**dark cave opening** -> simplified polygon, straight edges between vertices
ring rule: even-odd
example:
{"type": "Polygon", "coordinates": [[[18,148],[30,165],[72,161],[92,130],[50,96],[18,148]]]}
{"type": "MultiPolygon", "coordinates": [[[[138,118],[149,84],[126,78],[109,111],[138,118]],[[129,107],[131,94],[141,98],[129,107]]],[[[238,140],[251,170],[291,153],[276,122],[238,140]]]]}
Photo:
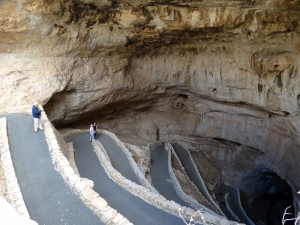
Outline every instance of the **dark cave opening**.
{"type": "MultiPolygon", "coordinates": [[[[294,218],[295,210],[293,203],[293,193],[291,188],[287,182],[283,180],[275,173],[268,169],[265,168],[261,169],[257,169],[253,170],[240,180],[239,188],[224,184],[221,184],[218,188],[216,193],[217,199],[222,210],[229,220],[245,223],[247,225],[282,225],[282,219],[290,219],[294,218]]],[[[287,220],[283,225],[294,225],[294,220],[287,220]]]]}
{"type": "MultiPolygon", "coordinates": [[[[284,218],[286,219],[290,218],[294,218],[295,210],[293,204],[293,193],[291,188],[287,182],[279,177],[276,173],[268,169],[264,168],[265,169],[257,169],[252,171],[243,178],[241,182],[240,189],[242,206],[247,214],[256,225],[282,225],[282,221],[285,210],[287,209],[287,213],[284,218]]],[[[295,224],[293,220],[285,222],[285,225],[290,225],[295,224]]]]}

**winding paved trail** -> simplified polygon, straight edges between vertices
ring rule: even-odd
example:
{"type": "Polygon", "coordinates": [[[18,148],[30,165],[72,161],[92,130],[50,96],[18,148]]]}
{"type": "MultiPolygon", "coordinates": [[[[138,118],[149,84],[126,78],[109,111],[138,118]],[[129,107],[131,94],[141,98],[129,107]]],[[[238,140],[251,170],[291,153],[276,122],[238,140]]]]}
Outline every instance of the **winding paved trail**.
{"type": "Polygon", "coordinates": [[[179,197],[176,191],[173,183],[169,173],[168,164],[168,153],[165,149],[163,144],[156,146],[151,153],[151,177],[154,188],[162,195],[168,200],[172,200],[177,203],[184,206],[189,207],[189,205],[179,197]]]}
{"type": "MultiPolygon", "coordinates": [[[[89,140],[88,134],[75,134],[66,140],[73,142],[75,153],[75,161],[80,175],[94,181],[94,190],[99,193],[99,195],[107,201],[110,206],[117,210],[131,222],[137,225],[185,225],[181,218],[166,212],[148,203],[129,192],[113,181],[109,178],[97,157],[89,140]]],[[[98,137],[103,145],[103,139],[108,138],[104,134],[98,134],[103,137],[98,137]]],[[[105,146],[109,152],[110,146],[109,142],[112,140],[110,139],[105,146]]],[[[120,159],[119,164],[126,164],[126,161],[120,159]]],[[[122,155],[119,151],[120,154],[112,154],[117,158],[122,155]]],[[[112,159],[113,162],[118,159],[112,159]]],[[[128,173],[130,177],[132,174],[128,173]]]]}
{"type": "Polygon", "coordinates": [[[20,188],[26,205],[30,215],[31,219],[39,223],[39,225],[105,225],[99,220],[101,219],[88,208],[84,204],[72,191],[64,181],[60,174],[55,170],[44,135],[43,131],[35,133],[33,129],[33,120],[30,115],[20,114],[2,114],[1,117],[6,117],[8,122],[8,132],[10,148],[14,167],[20,188]]]}
{"type": "Polygon", "coordinates": [[[205,185],[205,183],[201,176],[195,163],[190,153],[184,148],[178,144],[172,144],[173,148],[181,162],[189,178],[196,186],[200,192],[210,203],[215,209],[217,211],[219,211],[219,213],[222,213],[219,207],[213,199],[207,189],[205,185]]]}
{"type": "MultiPolygon", "coordinates": [[[[30,115],[20,114],[2,114],[1,117],[7,117],[9,141],[13,163],[22,194],[32,220],[36,221],[41,225],[104,225],[100,218],[96,215],[76,196],[65,182],[59,173],[55,170],[43,131],[36,133],[33,130],[33,121],[30,115]]],[[[154,206],[137,197],[120,186],[110,179],[101,165],[93,148],[88,139],[88,134],[73,135],[69,140],[73,141],[75,152],[75,160],[81,176],[93,180],[95,185],[94,190],[98,192],[101,197],[105,198],[109,205],[117,210],[134,224],[153,225],[183,225],[185,224],[180,217],[173,215],[154,206]]],[[[125,175],[128,179],[132,180],[138,184],[141,184],[128,162],[126,156],[117,145],[111,137],[101,133],[99,139],[108,152],[114,166],[125,175]]]]}
{"type": "Polygon", "coordinates": [[[138,177],[131,166],[129,161],[126,155],[113,139],[108,135],[101,133],[101,135],[99,135],[97,139],[98,139],[106,150],[109,157],[110,157],[112,165],[115,169],[128,179],[136,183],[137,184],[142,185],[142,184],[138,177]]]}
{"type": "MultiPolygon", "coordinates": [[[[217,195],[220,200],[220,202],[222,202],[226,201],[224,205],[223,203],[223,207],[230,208],[234,214],[238,217],[240,221],[248,225],[255,225],[247,215],[242,206],[240,199],[239,190],[236,189],[230,186],[223,184],[219,187],[219,189],[217,195]],[[225,195],[229,196],[226,199],[225,195]]],[[[228,218],[231,216],[229,213],[228,218]]]]}
{"type": "Polygon", "coordinates": [[[172,144],[173,147],[183,166],[187,174],[191,180],[197,187],[202,194],[206,197],[206,199],[210,201],[211,199],[211,197],[208,192],[203,181],[198,173],[196,166],[192,166],[195,164],[189,154],[187,150],[186,150],[181,146],[177,144],[172,144]]]}

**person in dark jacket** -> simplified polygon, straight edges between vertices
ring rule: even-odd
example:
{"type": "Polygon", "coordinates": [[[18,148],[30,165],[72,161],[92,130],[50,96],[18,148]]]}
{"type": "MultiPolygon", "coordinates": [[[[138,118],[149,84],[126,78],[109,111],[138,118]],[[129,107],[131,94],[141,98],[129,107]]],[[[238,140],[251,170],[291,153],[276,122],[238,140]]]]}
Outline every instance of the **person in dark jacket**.
{"type": "Polygon", "coordinates": [[[34,121],[34,130],[36,133],[39,129],[42,130],[43,130],[42,124],[40,118],[42,110],[38,107],[39,102],[37,101],[33,104],[32,109],[32,114],[34,121]]]}
{"type": "Polygon", "coordinates": [[[95,122],[94,121],[93,127],[94,135],[94,139],[98,138],[97,137],[97,126],[95,122]]]}

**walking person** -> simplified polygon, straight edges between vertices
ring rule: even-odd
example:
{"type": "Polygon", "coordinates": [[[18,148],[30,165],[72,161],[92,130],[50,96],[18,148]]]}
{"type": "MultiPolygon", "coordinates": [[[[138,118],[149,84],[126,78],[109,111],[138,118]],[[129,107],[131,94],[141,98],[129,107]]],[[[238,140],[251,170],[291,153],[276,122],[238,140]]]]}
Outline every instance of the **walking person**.
{"type": "Polygon", "coordinates": [[[94,139],[96,139],[97,135],[97,126],[95,122],[94,122],[93,126],[94,134],[94,139]]]}
{"type": "Polygon", "coordinates": [[[43,130],[42,124],[40,119],[42,110],[38,107],[39,103],[37,100],[33,105],[32,108],[32,114],[34,121],[34,130],[36,133],[39,129],[42,130],[43,130]]]}
{"type": "Polygon", "coordinates": [[[89,139],[91,143],[94,138],[95,140],[94,131],[93,124],[90,124],[89,135],[90,133],[90,138],[89,139]]]}

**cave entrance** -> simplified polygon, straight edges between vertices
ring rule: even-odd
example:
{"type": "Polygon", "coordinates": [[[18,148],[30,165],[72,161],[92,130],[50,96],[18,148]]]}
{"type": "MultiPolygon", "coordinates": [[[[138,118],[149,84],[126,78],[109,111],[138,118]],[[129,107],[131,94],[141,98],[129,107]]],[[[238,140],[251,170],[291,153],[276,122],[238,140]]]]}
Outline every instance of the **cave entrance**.
{"type": "MultiPolygon", "coordinates": [[[[268,169],[264,168],[265,169],[257,169],[252,171],[248,174],[242,179],[240,188],[242,205],[245,210],[247,214],[256,225],[282,225],[282,219],[285,211],[288,207],[287,213],[284,219],[294,218],[295,210],[293,204],[293,193],[291,188],[288,183],[280,178],[277,174],[272,171],[268,169]]],[[[287,221],[284,225],[290,225],[294,224],[294,221],[287,221]]]]}

